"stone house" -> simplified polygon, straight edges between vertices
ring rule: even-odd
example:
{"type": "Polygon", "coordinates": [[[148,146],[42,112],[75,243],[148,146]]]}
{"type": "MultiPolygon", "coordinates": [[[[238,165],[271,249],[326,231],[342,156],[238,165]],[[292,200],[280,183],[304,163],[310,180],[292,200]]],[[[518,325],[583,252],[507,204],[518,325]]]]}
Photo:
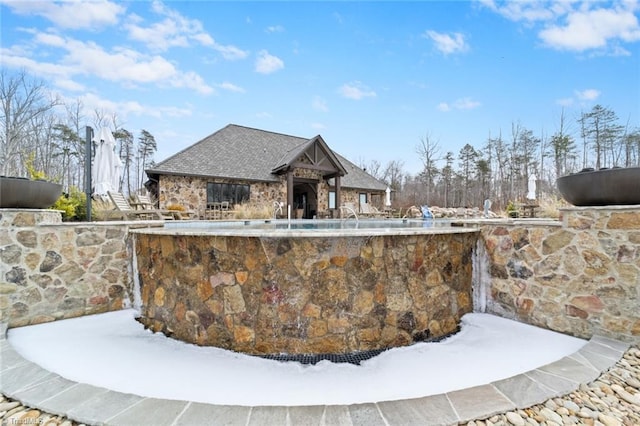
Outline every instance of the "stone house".
{"type": "Polygon", "coordinates": [[[150,178],[145,187],[158,199],[160,209],[172,204],[179,204],[190,210],[201,213],[214,203],[229,202],[232,206],[247,202],[272,206],[276,202],[282,202],[284,214],[291,205],[292,215],[303,218],[324,217],[336,217],[339,206],[350,203],[359,208],[363,202],[383,208],[386,185],[343,157],[331,150],[320,135],[309,139],[230,124],[145,171],[150,178]]]}

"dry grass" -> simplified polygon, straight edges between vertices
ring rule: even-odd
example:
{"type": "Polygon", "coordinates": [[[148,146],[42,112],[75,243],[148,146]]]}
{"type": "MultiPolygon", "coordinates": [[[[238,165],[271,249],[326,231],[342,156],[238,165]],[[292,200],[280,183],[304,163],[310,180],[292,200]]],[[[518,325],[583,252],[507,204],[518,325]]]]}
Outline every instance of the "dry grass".
{"type": "MultiPolygon", "coordinates": [[[[570,206],[562,199],[554,196],[550,196],[542,199],[536,200],[538,207],[536,210],[536,217],[541,218],[559,219],[560,215],[560,208],[566,207],[570,206]]],[[[504,210],[498,213],[498,215],[504,217],[509,217],[508,212],[504,210]]]]}
{"type": "Polygon", "coordinates": [[[113,211],[115,206],[108,200],[98,198],[92,200],[92,220],[97,221],[103,221],[108,220],[110,211],[113,211]]]}
{"type": "Polygon", "coordinates": [[[235,205],[232,214],[231,218],[236,219],[268,219],[273,218],[273,208],[269,205],[249,203],[235,205]]]}
{"type": "Polygon", "coordinates": [[[184,212],[186,209],[185,207],[179,204],[172,203],[167,206],[167,210],[184,212]]]}
{"type": "Polygon", "coordinates": [[[539,205],[537,213],[537,216],[543,218],[551,218],[558,219],[560,216],[559,208],[562,206],[560,200],[556,199],[543,199],[538,202],[539,205]]]}

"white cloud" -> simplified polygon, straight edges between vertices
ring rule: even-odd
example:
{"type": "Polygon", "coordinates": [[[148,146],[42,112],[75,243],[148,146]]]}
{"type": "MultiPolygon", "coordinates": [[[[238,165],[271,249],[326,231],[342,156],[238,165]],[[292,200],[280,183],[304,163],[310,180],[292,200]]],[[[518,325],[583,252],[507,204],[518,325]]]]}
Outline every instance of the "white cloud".
{"type": "Polygon", "coordinates": [[[16,67],[20,66],[32,71],[36,75],[42,75],[61,82],[61,87],[72,87],[72,81],[73,77],[91,76],[110,81],[118,82],[124,85],[133,86],[137,84],[153,84],[164,87],[188,88],[203,94],[213,94],[213,88],[206,84],[200,76],[193,72],[184,72],[179,70],[169,61],[159,55],[151,56],[142,54],[132,49],[116,48],[111,51],[107,51],[95,43],[81,41],[70,38],[65,38],[49,33],[37,33],[33,40],[37,46],[60,49],[62,53],[62,57],[57,63],[37,62],[24,56],[12,54],[11,49],[2,49],[4,64],[16,67]]]}
{"type": "Polygon", "coordinates": [[[259,73],[265,74],[269,74],[277,71],[284,68],[284,62],[279,58],[270,54],[265,50],[261,50],[258,54],[255,65],[255,71],[259,73]]]}
{"type": "Polygon", "coordinates": [[[326,127],[324,124],[320,123],[311,123],[311,128],[315,130],[320,131],[324,130],[326,127]]]}
{"type": "Polygon", "coordinates": [[[64,78],[54,78],[54,84],[57,88],[72,92],[81,92],[86,91],[86,86],[70,79],[64,78]]]}
{"type": "Polygon", "coordinates": [[[376,92],[364,85],[359,81],[355,81],[342,85],[339,89],[339,93],[344,97],[355,100],[360,100],[366,97],[376,97],[376,92]]]}
{"type": "Polygon", "coordinates": [[[29,52],[24,52],[19,49],[7,48],[0,48],[0,57],[2,57],[2,65],[5,66],[15,68],[23,68],[35,75],[46,75],[50,77],[67,77],[74,72],[66,65],[50,63],[41,63],[31,59],[29,52]]]}
{"type": "Polygon", "coordinates": [[[479,3],[508,19],[516,22],[521,21],[529,22],[546,21],[554,18],[559,14],[563,14],[563,5],[570,5],[568,1],[559,2],[523,1],[506,1],[480,0],[479,3]]]}
{"type": "Polygon", "coordinates": [[[10,8],[14,13],[24,15],[35,15],[44,17],[56,25],[57,27],[69,29],[98,29],[108,26],[112,26],[118,23],[119,16],[125,12],[125,8],[117,3],[109,1],[67,1],[63,2],[43,1],[2,1],[3,5],[10,8]]]}
{"type": "Polygon", "coordinates": [[[312,108],[315,110],[323,112],[327,112],[329,109],[327,105],[326,100],[318,96],[317,96],[313,98],[312,103],[312,108]]]}
{"type": "Polygon", "coordinates": [[[574,90],[574,97],[563,98],[556,100],[556,104],[560,105],[564,107],[569,107],[574,105],[578,101],[583,104],[588,103],[596,100],[600,96],[601,92],[596,89],[587,89],[583,90],[574,90]]]}
{"type": "Polygon", "coordinates": [[[481,104],[481,103],[472,99],[468,97],[467,97],[456,100],[454,103],[454,106],[456,109],[465,110],[478,108],[481,104]]]}
{"type": "Polygon", "coordinates": [[[556,100],[556,104],[566,107],[572,106],[574,102],[574,99],[572,98],[563,98],[556,100]]]}
{"type": "Polygon", "coordinates": [[[545,44],[556,49],[582,51],[589,49],[600,49],[605,47],[612,41],[634,42],[640,40],[640,26],[637,18],[632,11],[620,8],[608,9],[601,8],[592,10],[582,10],[570,13],[567,17],[566,22],[561,25],[551,25],[538,33],[545,44]]]}
{"type": "Polygon", "coordinates": [[[439,33],[435,31],[429,30],[423,36],[432,40],[434,43],[437,50],[446,55],[454,53],[466,52],[469,48],[467,43],[465,42],[464,35],[460,33],[450,33],[452,34],[439,33]]]}
{"type": "Polygon", "coordinates": [[[468,110],[477,108],[481,106],[481,102],[475,101],[469,97],[468,97],[458,99],[452,103],[442,102],[437,105],[437,110],[444,112],[448,112],[454,109],[459,110],[468,110]]]}
{"type": "Polygon", "coordinates": [[[247,57],[249,53],[234,46],[230,45],[224,45],[214,44],[213,49],[220,53],[224,59],[231,60],[243,59],[247,57]]]}
{"type": "Polygon", "coordinates": [[[167,7],[161,1],[153,1],[152,10],[165,19],[158,22],[145,26],[142,19],[136,15],[131,15],[124,27],[128,32],[130,38],[144,44],[155,51],[164,51],[173,47],[187,47],[194,43],[211,48],[221,54],[227,60],[243,59],[247,57],[248,53],[232,45],[223,45],[218,43],[203,29],[203,25],[199,20],[186,18],[178,12],[167,7]]]}
{"type": "MultiPolygon", "coordinates": [[[[122,101],[118,102],[102,98],[95,94],[90,92],[82,95],[78,98],[87,110],[98,110],[106,112],[108,114],[117,114],[120,118],[125,119],[129,116],[133,115],[138,116],[146,116],[155,118],[170,117],[184,117],[192,115],[192,110],[187,108],[180,108],[173,106],[161,106],[143,105],[136,101],[122,101]]],[[[70,104],[74,103],[78,99],[66,99],[70,104]]]]}
{"type": "Polygon", "coordinates": [[[279,25],[273,25],[275,26],[271,26],[267,27],[265,31],[268,33],[280,33],[285,31],[285,29],[283,26],[279,25]]]}
{"type": "Polygon", "coordinates": [[[218,86],[222,89],[233,92],[241,93],[245,93],[245,89],[243,88],[228,82],[223,82],[218,86]]]}
{"type": "Polygon", "coordinates": [[[208,95],[215,92],[211,86],[207,85],[201,76],[194,72],[188,71],[190,72],[182,73],[176,72],[175,78],[170,80],[170,86],[178,88],[186,88],[194,90],[204,95],[208,95]]]}
{"type": "Polygon", "coordinates": [[[596,99],[600,96],[601,92],[596,89],[587,89],[585,90],[579,91],[575,91],[575,94],[578,99],[584,101],[592,101],[596,99]]]}
{"type": "Polygon", "coordinates": [[[640,26],[636,13],[640,7],[637,0],[621,0],[608,3],[588,1],[569,0],[541,1],[513,1],[479,0],[480,4],[514,22],[524,22],[527,27],[535,28],[541,41],[548,47],[559,50],[583,52],[589,50],[596,50],[612,56],[629,56],[630,52],[618,44],[623,43],[631,43],[640,40],[640,26]]]}

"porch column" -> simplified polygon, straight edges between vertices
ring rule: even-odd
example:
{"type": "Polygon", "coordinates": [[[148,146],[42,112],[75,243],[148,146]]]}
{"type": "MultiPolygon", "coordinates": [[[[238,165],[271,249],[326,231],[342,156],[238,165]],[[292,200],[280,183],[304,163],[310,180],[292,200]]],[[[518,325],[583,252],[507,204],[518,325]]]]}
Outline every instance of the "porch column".
{"type": "Polygon", "coordinates": [[[290,169],[287,172],[287,212],[290,212],[292,216],[294,215],[293,198],[294,194],[293,183],[293,171],[294,170],[290,169]]]}
{"type": "Polygon", "coordinates": [[[342,210],[340,209],[341,203],[342,205],[341,198],[341,178],[338,174],[335,178],[335,183],[336,203],[336,207],[338,211],[339,218],[342,218],[342,210]]]}

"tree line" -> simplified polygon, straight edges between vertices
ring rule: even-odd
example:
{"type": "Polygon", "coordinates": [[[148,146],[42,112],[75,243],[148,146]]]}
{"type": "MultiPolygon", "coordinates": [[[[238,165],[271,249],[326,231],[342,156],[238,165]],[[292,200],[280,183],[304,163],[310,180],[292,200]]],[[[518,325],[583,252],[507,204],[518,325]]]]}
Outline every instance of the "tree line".
{"type": "MultiPolygon", "coordinates": [[[[467,142],[458,153],[443,150],[438,140],[428,133],[416,144],[416,152],[422,162],[422,170],[416,174],[405,173],[402,160],[392,160],[384,166],[375,160],[366,165],[361,161],[359,165],[372,175],[387,184],[394,191],[394,203],[399,206],[420,205],[436,205],[444,207],[482,206],[485,199],[491,199],[495,209],[502,209],[511,201],[524,201],[529,178],[535,174],[537,186],[537,199],[557,197],[555,178],[589,168],[640,166],[640,130],[622,122],[614,111],[601,105],[596,105],[570,120],[563,111],[558,118],[557,129],[552,135],[542,131],[537,133],[514,121],[508,132],[489,136],[478,148],[467,142]]],[[[117,144],[117,152],[123,164],[119,191],[131,194],[142,188],[146,178],[144,170],[153,166],[157,146],[154,136],[148,130],[141,130],[137,138],[120,121],[117,115],[95,110],[88,115],[81,101],[66,103],[51,93],[43,81],[36,80],[23,71],[12,74],[2,68],[0,75],[0,175],[29,177],[29,170],[37,170],[50,179],[62,183],[66,192],[75,187],[85,192],[85,128],[89,123],[96,133],[102,126],[111,129],[117,144]]]]}
{"type": "Polygon", "coordinates": [[[0,175],[28,177],[36,170],[38,175],[62,184],[66,193],[74,188],[85,191],[85,178],[86,126],[91,126],[96,136],[99,129],[106,127],[110,129],[116,141],[116,149],[123,165],[118,191],[132,194],[143,186],[146,179],[144,170],[154,165],[153,155],[158,150],[154,136],[147,130],[141,130],[137,138],[124,125],[116,114],[108,114],[100,110],[95,110],[88,114],[80,100],[65,102],[51,92],[44,81],[33,78],[24,71],[13,74],[2,68],[0,75],[0,175]]]}
{"type": "Polygon", "coordinates": [[[524,202],[530,177],[536,177],[536,200],[545,199],[554,200],[559,196],[555,183],[558,177],[585,170],[621,167],[640,166],[640,129],[622,122],[612,109],[597,104],[587,111],[582,111],[573,121],[568,119],[563,110],[558,118],[557,131],[551,134],[541,131],[538,135],[518,122],[512,122],[508,133],[489,136],[479,149],[467,142],[457,154],[452,151],[443,152],[439,141],[429,134],[422,138],[416,146],[416,152],[422,163],[422,172],[414,175],[403,173],[403,161],[393,160],[383,167],[379,162],[373,161],[367,165],[359,164],[373,175],[388,184],[395,194],[395,203],[401,206],[414,205],[427,205],[447,207],[482,207],[485,199],[491,200],[495,209],[504,209],[509,202],[524,202]]]}

